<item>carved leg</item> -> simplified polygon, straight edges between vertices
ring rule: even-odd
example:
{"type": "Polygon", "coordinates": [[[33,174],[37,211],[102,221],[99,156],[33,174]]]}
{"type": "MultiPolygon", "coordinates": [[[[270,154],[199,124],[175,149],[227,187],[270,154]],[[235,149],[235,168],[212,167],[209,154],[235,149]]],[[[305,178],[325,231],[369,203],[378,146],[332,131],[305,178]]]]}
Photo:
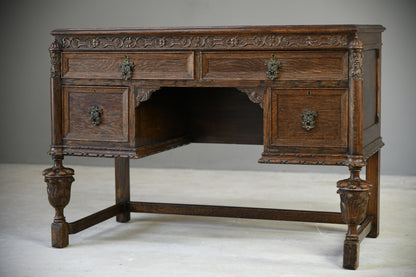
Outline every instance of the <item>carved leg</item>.
{"type": "Polygon", "coordinates": [[[64,208],[70,201],[70,193],[71,185],[74,180],[73,176],[74,174],[73,169],[63,167],[62,162],[64,156],[54,156],[54,167],[43,170],[42,174],[45,178],[45,182],[47,183],[47,187],[48,199],[50,203],[55,209],[55,215],[54,220],[51,226],[51,231],[52,247],[61,248],[68,246],[68,224],[65,220],[63,212],[64,208]]]}
{"type": "MultiPolygon", "coordinates": [[[[122,204],[127,205],[130,200],[130,189],[129,166],[129,158],[115,158],[115,175],[116,197],[116,204],[122,204]]],[[[130,219],[130,212],[125,210],[124,212],[116,216],[116,220],[119,222],[128,222],[130,219]]]]}
{"type": "Polygon", "coordinates": [[[344,243],[343,267],[347,269],[355,269],[358,267],[359,249],[360,240],[358,231],[358,225],[362,223],[367,217],[367,209],[370,189],[371,185],[367,182],[359,178],[359,173],[362,167],[350,166],[350,178],[343,180],[337,182],[338,191],[336,192],[340,194],[341,202],[341,211],[344,222],[348,224],[348,229],[344,243]]]}
{"type": "Polygon", "coordinates": [[[380,179],[380,152],[377,152],[371,157],[367,160],[366,173],[366,181],[372,184],[369,200],[368,207],[368,215],[373,216],[373,220],[371,230],[367,237],[375,238],[379,235],[379,231],[380,203],[380,193],[379,189],[380,179]]]}

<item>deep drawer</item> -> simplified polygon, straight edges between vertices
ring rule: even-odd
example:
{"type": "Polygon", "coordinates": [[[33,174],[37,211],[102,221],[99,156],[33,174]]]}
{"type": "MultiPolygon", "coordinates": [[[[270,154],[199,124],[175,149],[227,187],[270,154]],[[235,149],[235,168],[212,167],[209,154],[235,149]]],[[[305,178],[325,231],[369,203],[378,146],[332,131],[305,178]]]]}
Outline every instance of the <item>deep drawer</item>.
{"type": "Polygon", "coordinates": [[[266,121],[265,128],[269,128],[265,140],[269,147],[318,147],[322,148],[329,147],[347,147],[347,120],[348,112],[347,89],[317,89],[313,90],[301,89],[286,89],[284,90],[272,90],[268,97],[270,97],[269,101],[269,112],[266,121]]]}
{"type": "Polygon", "coordinates": [[[134,63],[134,68],[132,74],[131,79],[193,79],[194,73],[194,57],[193,52],[151,52],[117,53],[112,52],[108,53],[63,53],[62,62],[62,78],[79,78],[86,79],[90,78],[101,79],[123,79],[121,72],[120,63],[124,61],[127,57],[130,62],[134,63]]]}
{"type": "Polygon", "coordinates": [[[240,79],[251,80],[268,80],[267,73],[268,67],[266,64],[274,54],[276,60],[281,63],[278,76],[275,81],[282,80],[324,80],[347,79],[347,53],[344,51],[272,51],[253,52],[245,51],[235,51],[233,52],[211,52],[203,53],[202,58],[202,79],[223,79],[236,80],[240,79]]]}
{"type": "Polygon", "coordinates": [[[67,86],[63,88],[63,128],[64,140],[87,141],[99,141],[128,142],[129,124],[129,113],[128,88],[124,87],[99,87],[67,86]]]}

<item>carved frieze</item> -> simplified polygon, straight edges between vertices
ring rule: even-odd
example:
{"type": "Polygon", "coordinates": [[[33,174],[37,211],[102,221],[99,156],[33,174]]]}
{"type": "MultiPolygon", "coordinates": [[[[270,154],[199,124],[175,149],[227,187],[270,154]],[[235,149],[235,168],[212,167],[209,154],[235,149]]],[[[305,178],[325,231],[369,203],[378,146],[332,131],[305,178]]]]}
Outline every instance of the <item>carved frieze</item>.
{"type": "Polygon", "coordinates": [[[345,48],[348,44],[347,34],[208,34],[206,35],[123,35],[91,36],[87,35],[69,36],[58,37],[59,41],[64,49],[82,49],[101,50],[124,49],[217,49],[266,49],[309,48],[345,48]]]}

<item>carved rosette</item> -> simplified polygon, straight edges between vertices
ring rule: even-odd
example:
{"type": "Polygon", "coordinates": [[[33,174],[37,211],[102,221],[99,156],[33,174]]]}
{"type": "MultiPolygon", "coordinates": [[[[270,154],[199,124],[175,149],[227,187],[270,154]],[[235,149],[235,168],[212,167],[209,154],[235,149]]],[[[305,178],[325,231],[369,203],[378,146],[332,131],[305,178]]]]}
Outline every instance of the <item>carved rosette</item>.
{"type": "Polygon", "coordinates": [[[60,77],[61,63],[61,49],[58,41],[56,40],[53,41],[49,48],[51,62],[50,77],[53,78],[60,77]]]}
{"type": "Polygon", "coordinates": [[[359,39],[357,33],[354,38],[350,43],[349,46],[350,50],[349,59],[349,75],[352,80],[362,80],[363,78],[363,45],[362,43],[359,39]]]}
{"type": "Polygon", "coordinates": [[[55,212],[54,223],[65,223],[65,218],[63,212],[65,206],[69,203],[70,199],[70,195],[71,185],[74,180],[73,176],[74,174],[74,170],[70,168],[66,168],[62,166],[62,161],[57,160],[55,163],[54,167],[46,169],[42,172],[42,176],[43,175],[47,184],[48,199],[51,205],[55,208],[55,212]]]}
{"type": "Polygon", "coordinates": [[[238,90],[242,92],[247,94],[248,98],[254,103],[259,104],[261,108],[263,108],[264,96],[266,89],[267,88],[259,87],[257,88],[235,88],[238,90]]]}
{"type": "Polygon", "coordinates": [[[136,107],[138,107],[141,102],[143,102],[148,101],[153,93],[154,92],[160,89],[160,87],[145,88],[141,87],[136,89],[136,100],[135,98],[136,107]]]}
{"type": "Polygon", "coordinates": [[[93,36],[83,35],[58,37],[63,48],[68,49],[89,49],[93,50],[118,49],[206,49],[275,49],[300,48],[344,48],[348,45],[347,34],[332,34],[328,35],[324,34],[256,34],[203,34],[201,35],[141,35],[109,36],[93,36]]]}
{"type": "Polygon", "coordinates": [[[357,225],[361,224],[365,220],[367,213],[367,209],[369,197],[371,186],[371,184],[360,178],[359,173],[362,167],[350,167],[351,176],[347,179],[338,181],[337,184],[338,189],[337,193],[340,194],[341,202],[341,211],[344,222],[348,224],[348,231],[347,235],[356,234],[357,232],[357,225]]]}

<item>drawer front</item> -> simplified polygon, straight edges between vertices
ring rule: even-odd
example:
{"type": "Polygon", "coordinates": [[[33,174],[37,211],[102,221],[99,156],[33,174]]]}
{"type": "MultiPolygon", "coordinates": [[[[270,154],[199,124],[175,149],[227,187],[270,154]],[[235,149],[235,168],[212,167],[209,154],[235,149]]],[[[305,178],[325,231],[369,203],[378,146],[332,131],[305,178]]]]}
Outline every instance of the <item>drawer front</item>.
{"type": "Polygon", "coordinates": [[[194,73],[194,56],[193,52],[166,52],[160,53],[156,52],[128,53],[64,53],[62,59],[62,78],[79,78],[86,79],[90,78],[101,79],[122,79],[120,63],[124,61],[127,57],[130,62],[134,63],[131,79],[193,79],[194,73]]]}
{"type": "Polygon", "coordinates": [[[128,142],[129,124],[129,113],[128,88],[124,87],[84,87],[80,86],[74,87],[67,87],[63,86],[63,116],[64,140],[99,141],[128,142]]]}
{"type": "Polygon", "coordinates": [[[348,112],[347,89],[317,89],[313,90],[301,89],[289,89],[287,90],[271,90],[269,111],[266,125],[269,129],[269,138],[265,139],[269,142],[271,147],[275,146],[318,147],[347,147],[347,121],[348,112]]]}
{"type": "Polygon", "coordinates": [[[275,59],[280,62],[280,67],[278,76],[275,81],[282,80],[335,80],[347,79],[347,53],[344,51],[327,51],[323,52],[319,51],[270,51],[262,52],[236,51],[234,52],[211,52],[203,53],[202,58],[202,79],[222,79],[237,80],[241,79],[260,80],[268,80],[266,72],[268,68],[266,64],[274,54],[275,59]]]}

